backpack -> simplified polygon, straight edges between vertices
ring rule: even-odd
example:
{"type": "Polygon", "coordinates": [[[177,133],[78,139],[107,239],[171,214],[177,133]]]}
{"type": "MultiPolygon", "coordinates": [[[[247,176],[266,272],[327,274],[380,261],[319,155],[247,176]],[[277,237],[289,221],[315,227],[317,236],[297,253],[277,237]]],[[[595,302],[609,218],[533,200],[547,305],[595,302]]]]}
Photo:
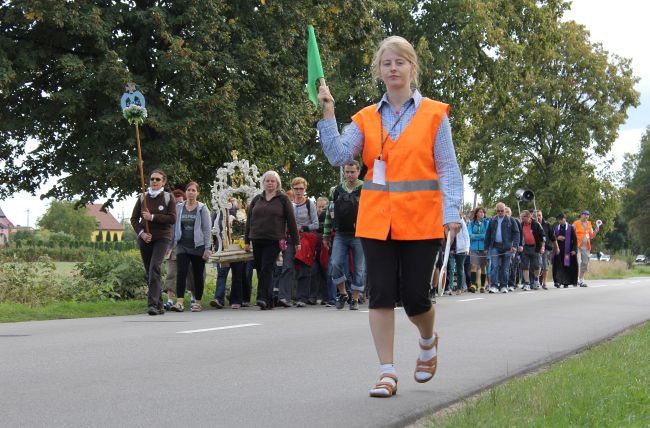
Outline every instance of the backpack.
{"type": "Polygon", "coordinates": [[[361,186],[349,193],[342,188],[342,185],[338,185],[335,189],[333,196],[334,208],[334,230],[343,233],[354,233],[356,228],[356,223],[361,191],[361,186]]]}
{"type": "MultiPolygon", "coordinates": [[[[164,191],[164,197],[165,205],[166,207],[169,203],[171,199],[171,193],[164,191]]],[[[139,196],[140,203],[142,204],[144,200],[144,196],[145,195],[141,194],[139,196]]]]}

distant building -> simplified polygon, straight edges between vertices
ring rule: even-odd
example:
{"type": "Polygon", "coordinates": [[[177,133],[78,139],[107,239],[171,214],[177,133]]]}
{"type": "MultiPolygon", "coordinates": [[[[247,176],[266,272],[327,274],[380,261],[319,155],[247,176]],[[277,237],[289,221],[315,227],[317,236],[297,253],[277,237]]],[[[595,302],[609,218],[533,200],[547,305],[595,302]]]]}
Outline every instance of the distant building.
{"type": "Polygon", "coordinates": [[[12,222],[8,219],[0,207],[0,246],[6,245],[9,241],[9,237],[11,232],[15,227],[12,222]]]}
{"type": "Polygon", "coordinates": [[[86,206],[89,215],[95,217],[96,221],[96,229],[92,234],[91,241],[115,241],[115,237],[117,237],[117,241],[122,241],[125,227],[110,213],[101,210],[103,204],[88,204],[86,206]],[[109,234],[111,238],[107,238],[109,234]]]}

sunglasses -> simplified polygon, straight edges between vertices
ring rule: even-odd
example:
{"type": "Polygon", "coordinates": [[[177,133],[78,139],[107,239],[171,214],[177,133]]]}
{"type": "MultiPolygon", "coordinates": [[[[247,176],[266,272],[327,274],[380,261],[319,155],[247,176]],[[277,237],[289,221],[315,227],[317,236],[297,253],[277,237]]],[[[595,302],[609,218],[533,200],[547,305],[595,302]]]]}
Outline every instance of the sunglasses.
{"type": "Polygon", "coordinates": [[[152,177],[151,176],[150,181],[154,181],[156,182],[161,181],[164,179],[157,177],[152,177]]]}
{"type": "Polygon", "coordinates": [[[497,213],[504,212],[504,210],[496,210],[497,213]]]}

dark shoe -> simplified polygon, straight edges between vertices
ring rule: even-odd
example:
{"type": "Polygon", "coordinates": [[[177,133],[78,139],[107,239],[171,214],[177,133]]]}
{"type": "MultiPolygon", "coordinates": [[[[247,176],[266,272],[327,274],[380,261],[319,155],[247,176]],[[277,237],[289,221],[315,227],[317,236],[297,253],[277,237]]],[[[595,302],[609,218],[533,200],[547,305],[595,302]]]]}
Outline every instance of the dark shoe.
{"type": "Polygon", "coordinates": [[[585,288],[583,287],[588,287],[588,286],[587,284],[583,282],[584,283],[582,283],[578,286],[585,288]]]}
{"type": "Polygon", "coordinates": [[[358,300],[360,304],[365,304],[365,300],[366,300],[364,296],[360,295],[358,300]]]}
{"type": "Polygon", "coordinates": [[[336,302],[336,309],[340,310],[343,309],[343,308],[348,300],[348,298],[347,294],[343,295],[339,295],[336,302]]]}
{"type": "Polygon", "coordinates": [[[243,302],[241,305],[241,307],[245,308],[246,307],[250,307],[250,303],[248,302],[243,302]]]}
{"type": "Polygon", "coordinates": [[[157,310],[158,315],[164,315],[165,313],[165,309],[163,308],[158,308],[157,310]]]}
{"type": "Polygon", "coordinates": [[[311,299],[311,298],[306,301],[307,306],[308,305],[317,305],[317,303],[316,299],[311,299]]]}
{"type": "Polygon", "coordinates": [[[350,303],[350,310],[359,310],[359,304],[357,300],[351,300],[350,303]]]}
{"type": "Polygon", "coordinates": [[[223,307],[223,303],[217,299],[214,299],[209,302],[209,303],[211,307],[213,307],[217,309],[222,309],[223,307]]]}
{"type": "Polygon", "coordinates": [[[554,286],[557,288],[561,288],[561,285],[557,283],[554,283],[554,286]]]}
{"type": "Polygon", "coordinates": [[[570,285],[566,284],[565,283],[564,288],[568,288],[569,286],[570,285]]]}
{"type": "Polygon", "coordinates": [[[147,313],[152,316],[158,315],[158,309],[154,306],[150,306],[148,309],[147,313]]]}
{"type": "Polygon", "coordinates": [[[297,302],[296,302],[295,306],[298,307],[306,307],[307,304],[305,302],[299,301],[297,302]]]}
{"type": "Polygon", "coordinates": [[[279,306],[287,308],[291,307],[291,304],[285,299],[279,299],[276,306],[279,306]]]}
{"type": "Polygon", "coordinates": [[[184,312],[184,306],[178,302],[170,308],[171,311],[176,312],[184,312]]]}
{"type": "Polygon", "coordinates": [[[267,303],[265,301],[261,300],[257,300],[256,303],[256,305],[260,307],[260,310],[266,310],[267,308],[267,303]]]}
{"type": "Polygon", "coordinates": [[[167,311],[169,311],[173,305],[173,303],[168,302],[164,304],[163,309],[167,311]]]}

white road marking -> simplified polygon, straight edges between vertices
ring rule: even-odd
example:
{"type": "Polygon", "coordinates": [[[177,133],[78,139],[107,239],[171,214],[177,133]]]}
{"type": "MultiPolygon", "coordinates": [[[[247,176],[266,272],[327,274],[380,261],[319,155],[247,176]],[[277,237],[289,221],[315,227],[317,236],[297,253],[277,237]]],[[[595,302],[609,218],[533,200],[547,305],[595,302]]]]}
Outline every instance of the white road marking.
{"type": "Polygon", "coordinates": [[[480,300],[484,300],[484,298],[479,297],[477,298],[463,299],[457,301],[461,302],[464,302],[480,300]]]}
{"type": "Polygon", "coordinates": [[[227,326],[211,328],[194,330],[182,331],[176,333],[181,334],[188,334],[205,332],[231,329],[247,327],[254,326],[258,326],[262,324],[256,323],[250,323],[248,324],[243,324],[227,326]]]}

